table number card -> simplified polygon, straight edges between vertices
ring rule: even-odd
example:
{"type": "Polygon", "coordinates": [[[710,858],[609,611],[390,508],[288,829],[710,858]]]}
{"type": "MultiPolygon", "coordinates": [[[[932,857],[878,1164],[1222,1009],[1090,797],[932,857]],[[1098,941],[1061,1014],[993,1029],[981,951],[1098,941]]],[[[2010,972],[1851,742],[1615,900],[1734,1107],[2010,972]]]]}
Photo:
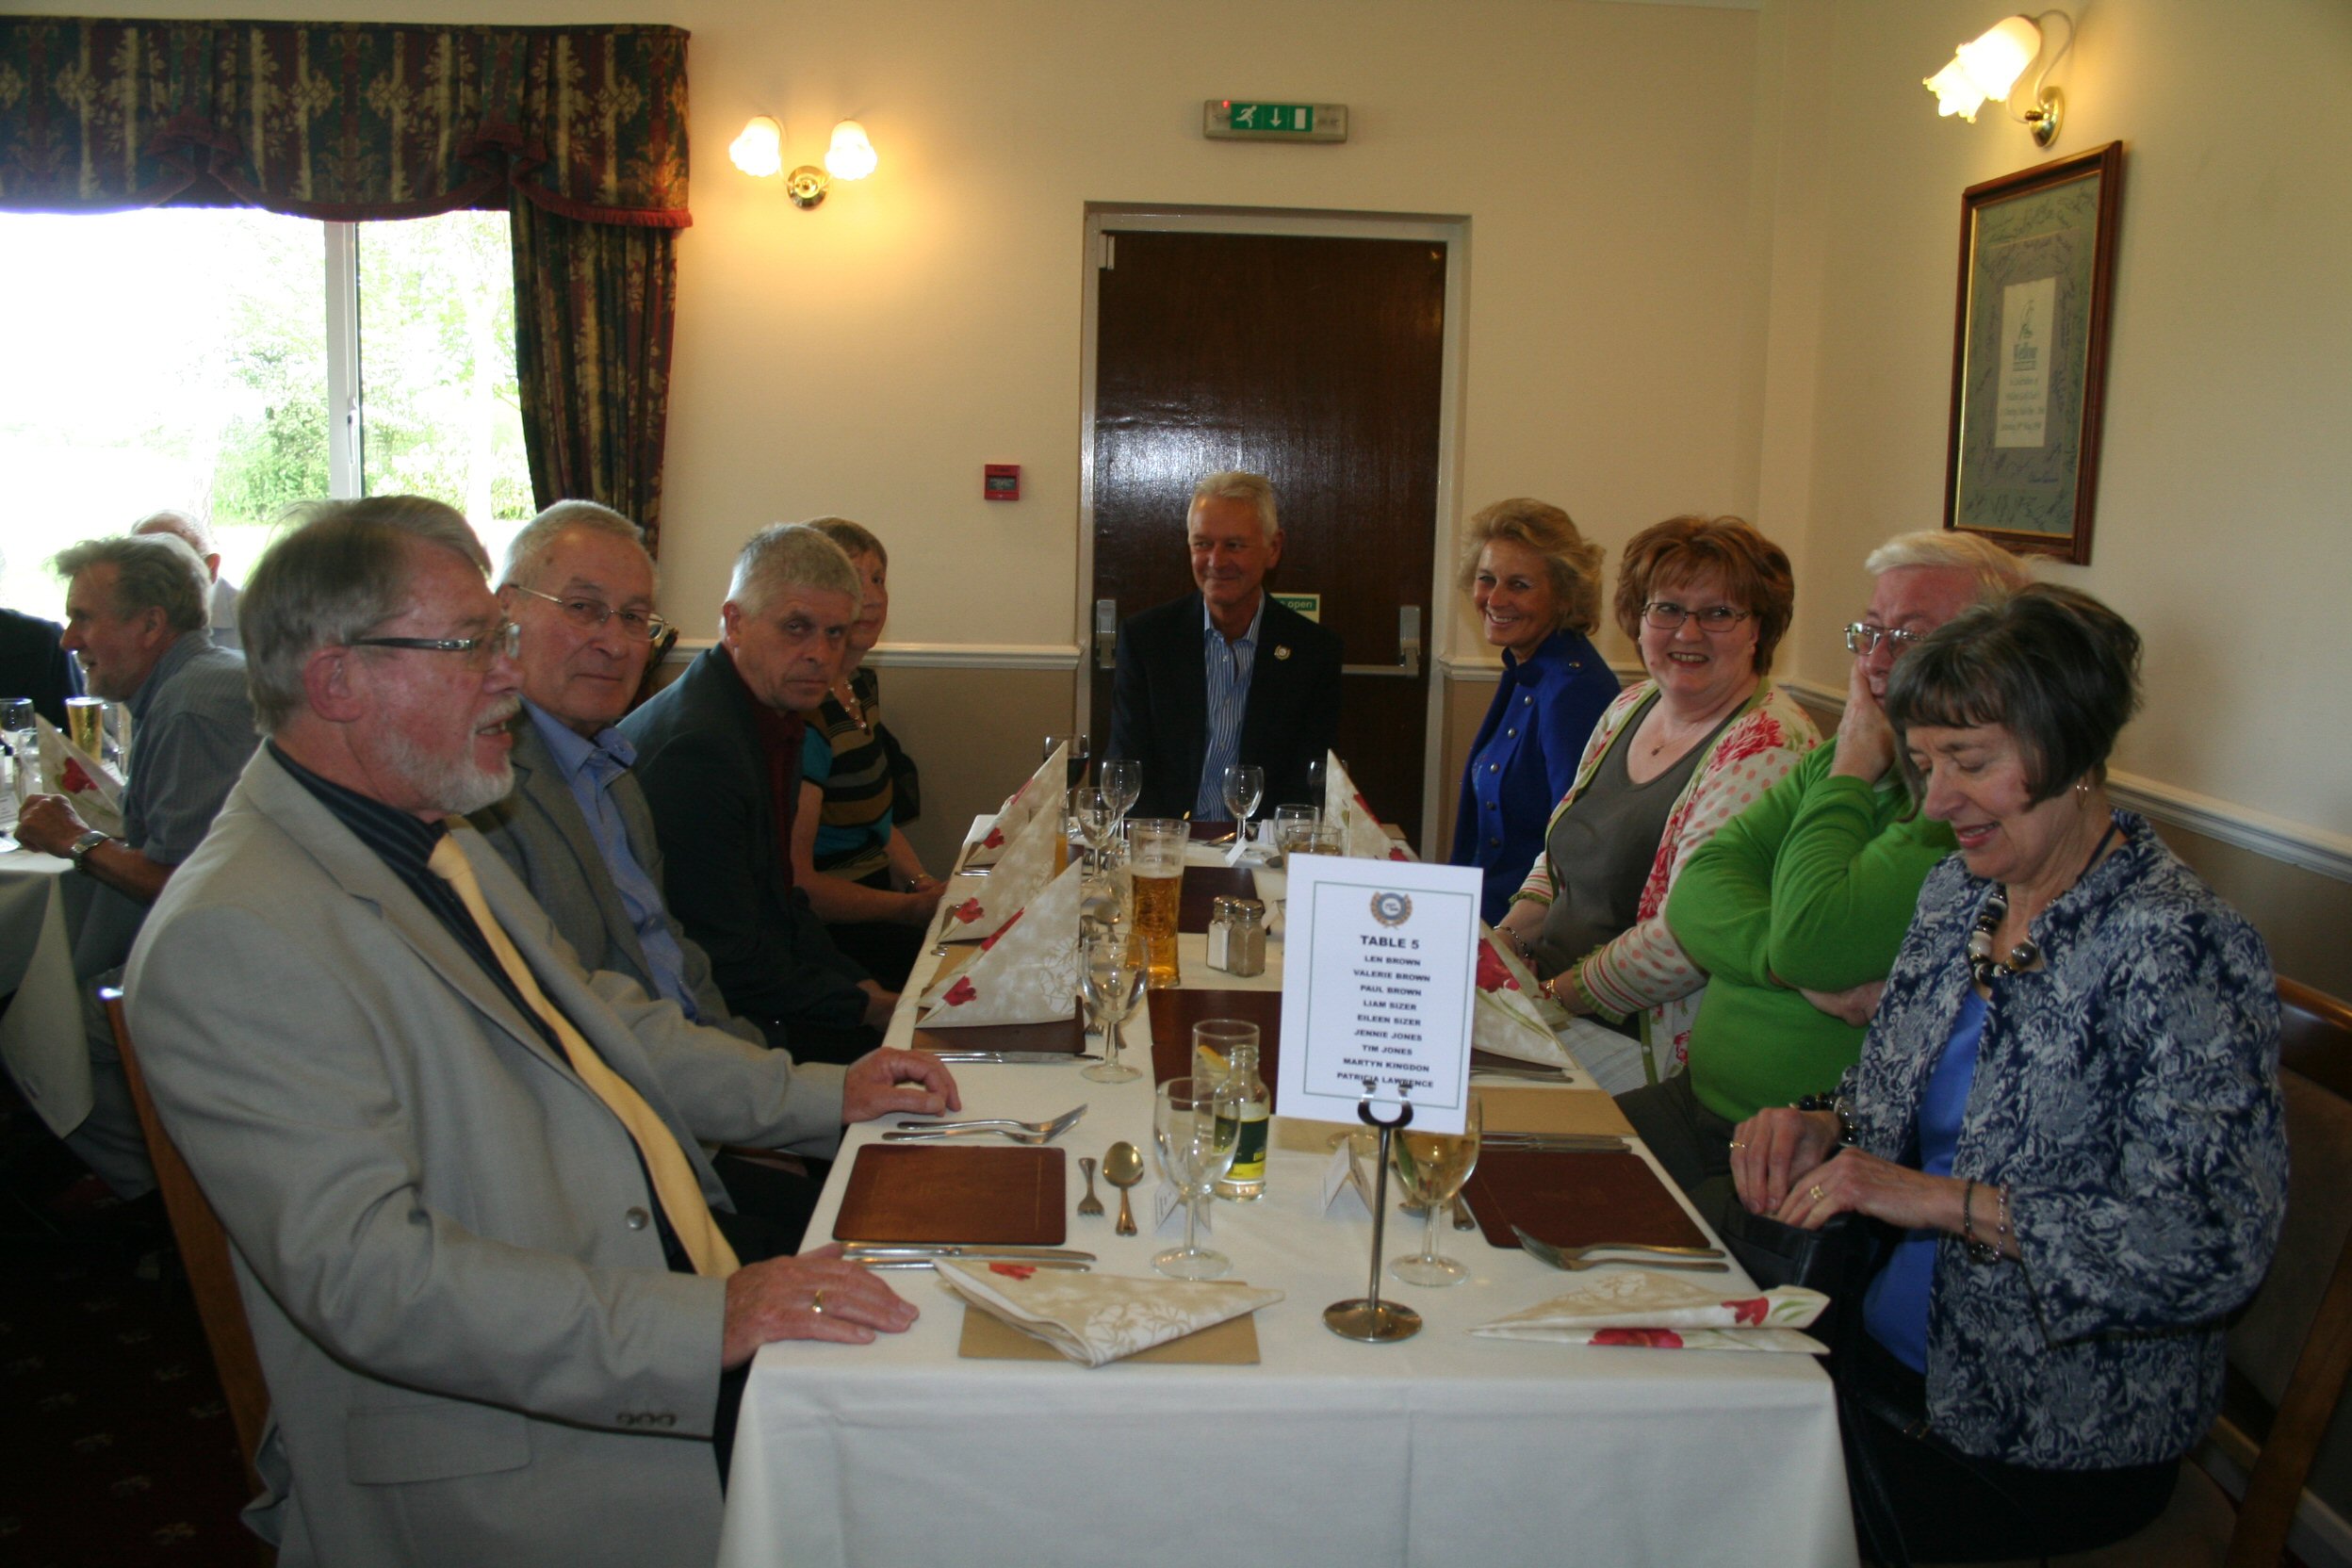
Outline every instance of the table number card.
{"type": "Polygon", "coordinates": [[[1278,1095],[1283,1116],[1354,1123],[1359,1103],[1368,1095],[1388,1115],[1400,1101],[1413,1104],[1416,1129],[1459,1134],[1464,1126],[1474,1002],[1480,874],[1475,869],[1320,856],[1297,856],[1288,866],[1286,958],[1278,1095]]]}

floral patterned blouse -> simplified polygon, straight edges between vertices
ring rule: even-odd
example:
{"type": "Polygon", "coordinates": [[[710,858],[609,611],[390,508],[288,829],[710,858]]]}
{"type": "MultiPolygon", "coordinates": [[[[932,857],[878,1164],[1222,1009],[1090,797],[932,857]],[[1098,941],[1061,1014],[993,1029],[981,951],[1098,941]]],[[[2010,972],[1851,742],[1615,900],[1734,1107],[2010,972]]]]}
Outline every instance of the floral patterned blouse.
{"type": "MultiPolygon", "coordinates": [[[[1596,1012],[1614,1020],[1645,1011],[1643,1054],[1653,1081],[1681,1070],[1706,977],[1668,927],[1664,910],[1673,882],[1700,845],[1790,771],[1819,741],[1818,731],[1799,705],[1767,678],[1715,738],[1670,811],[1648,878],[1638,901],[1636,924],[1576,963],[1573,978],[1596,1012]]],[[[1544,831],[1581,796],[1605,757],[1658,688],[1645,679],[1627,689],[1605,710],[1583,752],[1572,785],[1551,814],[1544,831]]],[[[1554,884],[1548,858],[1541,853],[1514,898],[1549,905],[1554,884]]]]}
{"type": "MultiPolygon", "coordinates": [[[[2164,847],[2144,817],[2115,812],[2126,841],[2042,913],[2032,929],[2044,964],[1996,980],[1953,1161],[1953,1175],[2007,1187],[2019,1260],[1975,1265],[1956,1236],[1942,1238],[1935,1264],[1927,1330],[1927,1399],[1931,1427],[1963,1452],[2038,1468],[2087,1469],[2155,1462],[2186,1453],[2213,1420],[2222,1390],[2225,1318],[2261,1284],[2278,1241],[2288,1160],[2277,1073],[2278,1008],[2269,955],[2256,932],[2164,847]]],[[[1857,1066],[1846,1075],[1862,1149],[1888,1159],[1910,1161],[1919,1100],[1971,980],[1965,945],[1993,885],[1969,874],[1957,855],[1930,873],[1857,1066]]]]}

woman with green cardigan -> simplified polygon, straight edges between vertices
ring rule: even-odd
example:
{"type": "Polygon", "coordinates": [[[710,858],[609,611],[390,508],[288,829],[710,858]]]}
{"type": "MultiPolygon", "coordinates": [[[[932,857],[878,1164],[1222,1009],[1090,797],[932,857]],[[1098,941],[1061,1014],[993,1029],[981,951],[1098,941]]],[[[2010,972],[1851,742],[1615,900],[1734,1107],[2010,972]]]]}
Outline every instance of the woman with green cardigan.
{"type": "Polygon", "coordinates": [[[1865,617],[1845,629],[1852,662],[1848,702],[1838,733],[1699,849],[1674,886],[1665,913],[1674,936],[1709,977],[1688,1042],[1688,1073],[1622,1095],[1618,1103],[1669,1172],[1707,1209],[1728,1199],[1730,1129],[1758,1110],[1827,1088],[1857,1059],[1866,1026],[1929,871],[1954,848],[1951,829],[1919,814],[1903,784],[1882,704],[1889,672],[1906,647],[1970,606],[2001,596],[2031,580],[2017,558],[1973,534],[1936,531],[1901,535],[1874,550],[1865,564],[1874,582],[1865,617]]]}

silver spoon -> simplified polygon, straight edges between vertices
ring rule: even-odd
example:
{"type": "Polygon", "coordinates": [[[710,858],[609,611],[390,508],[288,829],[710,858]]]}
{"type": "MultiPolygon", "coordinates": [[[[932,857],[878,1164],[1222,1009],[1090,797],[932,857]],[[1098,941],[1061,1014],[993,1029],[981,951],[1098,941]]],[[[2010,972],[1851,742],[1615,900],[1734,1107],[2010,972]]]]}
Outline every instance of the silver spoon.
{"type": "Polygon", "coordinates": [[[1086,1194],[1077,1205],[1076,1213],[1083,1217],[1102,1217],[1105,1212],[1104,1207],[1094,1191],[1094,1179],[1096,1161],[1091,1157],[1081,1157],[1078,1163],[1086,1183],[1086,1194]]]}
{"type": "Polygon", "coordinates": [[[1119,1212],[1114,1232],[1120,1236],[1133,1236],[1138,1233],[1129,1200],[1129,1190],[1140,1183],[1145,1171],[1140,1151],[1132,1143],[1122,1140],[1110,1145],[1103,1159],[1102,1171],[1105,1180],[1121,1191],[1119,1212]]]}

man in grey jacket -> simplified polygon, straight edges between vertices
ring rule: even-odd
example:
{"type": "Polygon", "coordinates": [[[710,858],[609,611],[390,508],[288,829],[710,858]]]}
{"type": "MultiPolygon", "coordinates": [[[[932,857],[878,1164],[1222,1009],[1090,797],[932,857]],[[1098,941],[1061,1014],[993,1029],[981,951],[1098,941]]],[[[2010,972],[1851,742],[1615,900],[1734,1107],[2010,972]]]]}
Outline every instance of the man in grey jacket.
{"type": "Polygon", "coordinates": [[[257,715],[267,736],[204,843],[166,887],[128,966],[130,1024],[161,1116],[227,1230],[272,1407],[256,1464],[269,1490],[250,1514],[286,1564],[708,1562],[716,1555],[722,1496],[712,1441],[732,1414],[726,1380],[770,1339],[863,1341],[911,1324],[914,1307],[832,1250],[740,1264],[712,1219],[727,1199],[699,1150],[702,1140],[830,1150],[843,1121],[956,1106],[954,1081],[922,1054],[881,1050],[845,1069],[808,1066],[690,1021],[617,973],[584,972],[546,914],[463,817],[505,792],[519,684],[512,628],[484,581],[487,559],[454,511],[412,497],[323,504],[258,564],[242,607],[257,715]]]}

